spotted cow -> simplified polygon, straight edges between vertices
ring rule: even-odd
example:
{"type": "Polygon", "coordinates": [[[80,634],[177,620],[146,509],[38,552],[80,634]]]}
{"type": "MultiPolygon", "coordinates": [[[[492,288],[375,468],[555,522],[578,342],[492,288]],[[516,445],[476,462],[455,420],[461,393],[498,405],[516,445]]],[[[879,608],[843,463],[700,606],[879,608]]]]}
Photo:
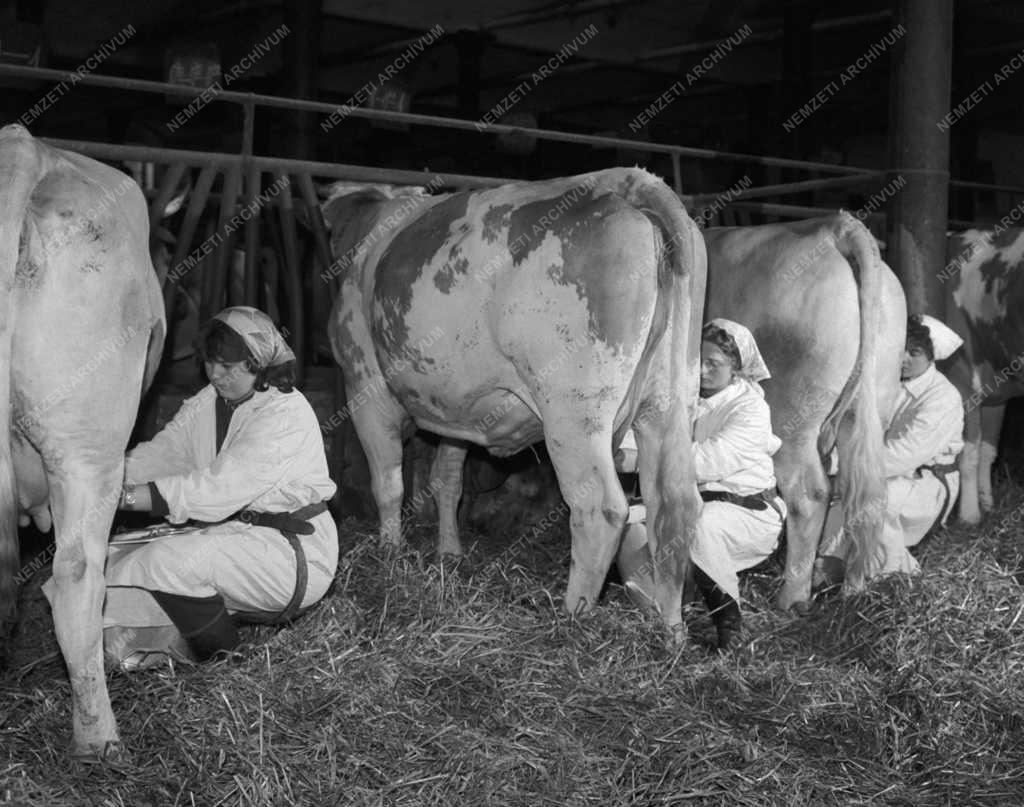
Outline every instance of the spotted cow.
{"type": "Polygon", "coordinates": [[[773,429],[783,442],[773,459],[779,487],[788,508],[785,580],[777,602],[784,608],[805,603],[810,598],[813,564],[827,511],[830,489],[823,460],[836,448],[838,457],[838,485],[856,558],[851,557],[846,586],[856,590],[870,569],[870,558],[878,544],[885,501],[885,484],[881,473],[883,434],[898,392],[900,360],[905,338],[906,302],[897,278],[881,259],[871,232],[847,212],[822,218],[752,227],[709,228],[704,232],[708,257],[706,318],[725,317],[750,327],[773,377],[763,384],[772,415],[773,429]]]}
{"type": "Polygon", "coordinates": [[[402,430],[411,423],[443,437],[432,468],[440,521],[439,552],[461,553],[455,516],[467,446],[478,443],[497,456],[508,456],[543,438],[570,511],[573,554],[564,606],[570,613],[593,606],[615,553],[628,507],[613,464],[613,448],[633,423],[644,459],[640,472],[648,499],[651,544],[659,549],[657,602],[668,627],[681,624],[681,591],[688,564],[687,540],[700,508],[691,455],[691,422],[696,393],[700,319],[706,268],[703,240],[676,196],[662,181],[639,169],[612,169],[580,176],[432,196],[382,188],[340,189],[323,205],[342,286],[329,323],[333,352],[343,371],[350,417],[369,461],[373,493],[381,519],[383,541],[395,544],[401,540],[402,430]]]}
{"type": "Polygon", "coordinates": [[[959,518],[968,523],[979,523],[982,512],[992,509],[991,468],[996,456],[1000,432],[1007,400],[1024,394],[1024,322],[1020,307],[1024,300],[1024,228],[1003,227],[992,230],[973,230],[949,234],[947,242],[948,265],[937,275],[943,285],[947,324],[964,339],[964,346],[940,367],[958,388],[965,403],[965,424],[964,447],[960,460],[960,480],[959,518]]]}
{"type": "Polygon", "coordinates": [[[18,555],[17,519],[31,515],[41,529],[48,529],[51,514],[56,536],[53,609],[56,635],[67,665],[72,687],[74,752],[90,756],[116,752],[118,733],[105,682],[102,646],[103,573],[107,541],[123,479],[123,458],[144,386],[156,371],[165,332],[163,302],[148,250],[149,224],[145,200],[136,183],[121,172],[80,155],[51,148],[33,139],[25,128],[11,124],[0,131],[0,435],[0,549],[0,618],[13,613],[18,555]]]}

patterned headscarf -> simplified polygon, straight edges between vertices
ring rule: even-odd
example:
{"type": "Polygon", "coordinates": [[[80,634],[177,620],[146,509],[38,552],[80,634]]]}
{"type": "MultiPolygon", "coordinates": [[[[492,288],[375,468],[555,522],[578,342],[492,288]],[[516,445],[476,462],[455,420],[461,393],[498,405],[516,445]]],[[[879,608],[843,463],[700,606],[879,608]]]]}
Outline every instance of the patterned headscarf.
{"type": "Polygon", "coordinates": [[[284,364],[295,359],[294,354],[270,318],[260,310],[247,306],[228,307],[213,317],[223,322],[241,337],[260,369],[284,364]]]}
{"type": "Polygon", "coordinates": [[[736,374],[753,382],[758,382],[769,379],[771,375],[760,353],[755,340],[749,329],[739,323],[723,318],[715,318],[708,323],[724,330],[730,335],[736,344],[740,355],[741,367],[736,374]]]}

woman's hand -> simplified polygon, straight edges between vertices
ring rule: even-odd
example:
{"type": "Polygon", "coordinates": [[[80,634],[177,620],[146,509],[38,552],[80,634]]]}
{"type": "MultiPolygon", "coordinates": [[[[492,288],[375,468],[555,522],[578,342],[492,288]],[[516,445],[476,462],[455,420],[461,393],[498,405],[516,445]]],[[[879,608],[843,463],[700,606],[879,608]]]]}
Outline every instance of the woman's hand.
{"type": "Polygon", "coordinates": [[[122,494],[118,505],[119,509],[131,511],[150,511],[152,508],[152,498],[149,486],[145,484],[137,485],[131,485],[127,484],[123,486],[122,494]]]}

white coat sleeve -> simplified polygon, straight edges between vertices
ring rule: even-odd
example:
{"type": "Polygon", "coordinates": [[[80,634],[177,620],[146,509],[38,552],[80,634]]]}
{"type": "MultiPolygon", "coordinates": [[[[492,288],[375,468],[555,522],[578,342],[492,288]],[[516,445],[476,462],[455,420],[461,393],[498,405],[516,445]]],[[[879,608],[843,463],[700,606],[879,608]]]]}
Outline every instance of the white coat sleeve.
{"type": "Polygon", "coordinates": [[[163,476],[184,473],[195,465],[192,449],[192,435],[199,417],[200,399],[196,396],[185,401],[179,408],[173,419],[149,441],[138,444],[127,452],[125,460],[125,480],[127,484],[145,484],[163,476]]]}
{"type": "Polygon", "coordinates": [[[958,441],[963,429],[963,407],[959,395],[926,395],[921,398],[910,415],[909,422],[902,425],[897,435],[886,435],[884,450],[884,470],[886,478],[911,475],[918,467],[931,463],[936,456],[958,441]]]}
{"type": "Polygon", "coordinates": [[[753,465],[766,454],[771,455],[777,451],[782,442],[771,432],[770,409],[761,401],[750,401],[730,412],[721,427],[706,439],[693,444],[697,485],[718,481],[753,465]]]}
{"type": "Polygon", "coordinates": [[[213,522],[219,521],[247,507],[260,510],[259,499],[286,479],[296,459],[317,448],[322,452],[322,440],[318,431],[312,435],[309,422],[305,418],[287,416],[287,411],[276,410],[248,422],[220,452],[209,466],[186,473],[155,479],[156,486],[168,505],[168,519],[175,524],[190,519],[213,522]]]}

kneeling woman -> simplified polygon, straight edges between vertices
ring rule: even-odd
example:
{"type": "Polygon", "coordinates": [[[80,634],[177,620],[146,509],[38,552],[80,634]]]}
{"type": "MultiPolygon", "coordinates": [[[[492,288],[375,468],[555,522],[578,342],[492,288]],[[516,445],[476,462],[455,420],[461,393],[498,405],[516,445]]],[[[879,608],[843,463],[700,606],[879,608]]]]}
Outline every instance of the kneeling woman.
{"type": "MultiPolygon", "coordinates": [[[[782,443],[771,431],[770,411],[759,382],[771,377],[748,328],[726,319],[714,319],[703,327],[701,350],[701,384],[693,440],[696,479],[704,505],[690,552],[697,588],[702,592],[717,630],[719,649],[725,650],[735,643],[741,624],[737,573],[763,561],[776,549],[785,513],[784,505],[777,493],[772,458],[782,443]]],[[[620,572],[627,583],[645,590],[651,582],[637,578],[641,570],[651,568],[645,526],[634,523],[627,528],[618,559],[620,572]]]]}
{"type": "Polygon", "coordinates": [[[107,560],[104,644],[107,658],[128,668],[163,659],[162,653],[198,660],[234,647],[239,640],[233,613],[250,612],[266,621],[285,620],[323,597],[333,579],[338,559],[337,530],[325,502],[334,494],[318,420],[305,396],[293,389],[294,355],[268,316],[254,308],[236,307],[224,310],[202,328],[197,345],[210,384],[183,404],[172,421],[150,441],[138,445],[127,453],[121,508],[148,512],[194,528],[139,544],[111,542],[107,560]]]}

